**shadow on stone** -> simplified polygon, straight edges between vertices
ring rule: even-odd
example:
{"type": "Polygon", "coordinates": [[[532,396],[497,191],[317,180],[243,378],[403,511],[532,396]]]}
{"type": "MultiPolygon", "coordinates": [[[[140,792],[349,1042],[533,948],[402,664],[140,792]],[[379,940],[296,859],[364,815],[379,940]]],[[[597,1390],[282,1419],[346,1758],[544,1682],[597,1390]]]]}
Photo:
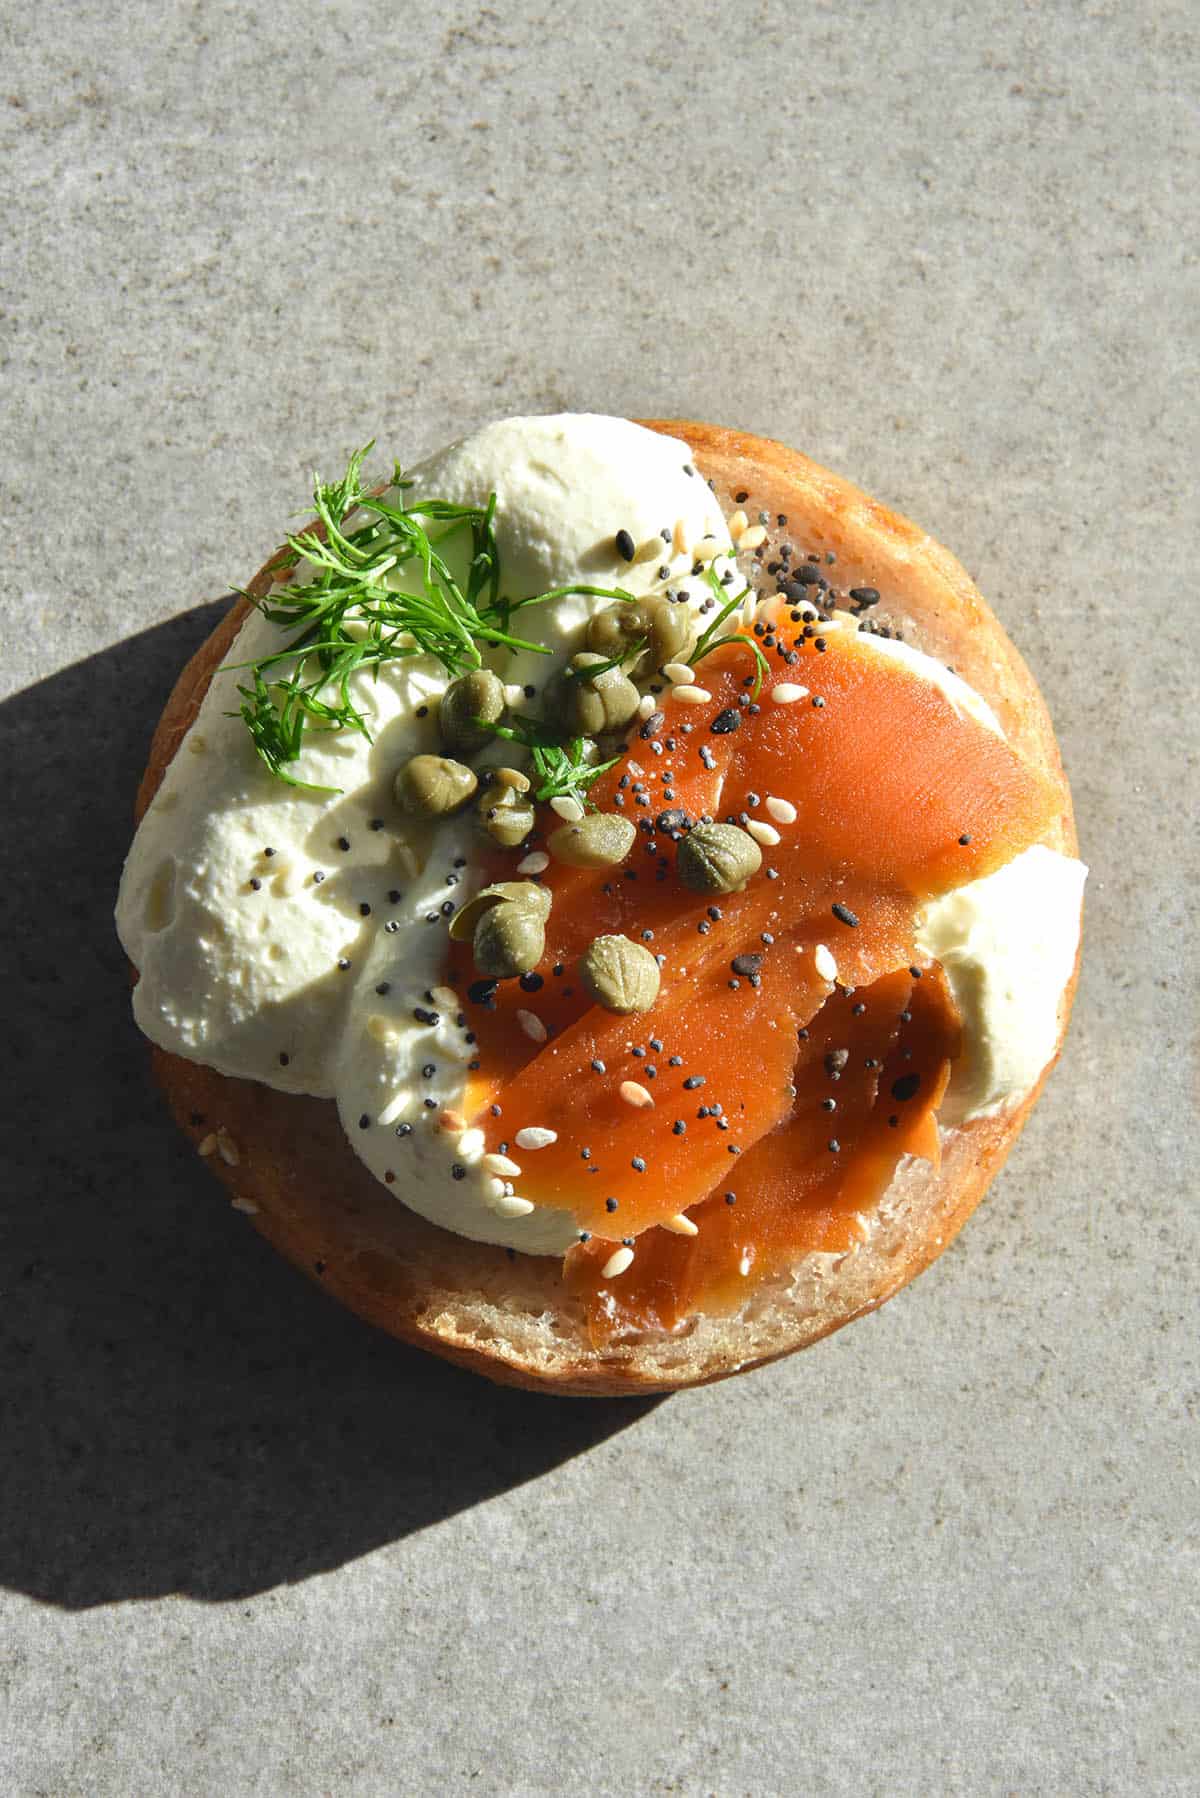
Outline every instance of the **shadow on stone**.
{"type": "Polygon", "coordinates": [[[45,1601],[73,1608],[175,1591],[206,1600],[231,1599],[336,1566],[541,1474],[639,1419],[656,1401],[570,1401],[499,1389],[370,1331],[293,1273],[254,1235],[174,1131],[149,1077],[145,1046],[130,1021],[126,967],[112,928],[112,907],[153,722],[178,669],[216,623],[224,604],[199,608],[68,669],[0,705],[0,753],[10,773],[3,935],[7,1068],[1,1126],[5,1183],[0,1318],[1,1582],[45,1601]]]}

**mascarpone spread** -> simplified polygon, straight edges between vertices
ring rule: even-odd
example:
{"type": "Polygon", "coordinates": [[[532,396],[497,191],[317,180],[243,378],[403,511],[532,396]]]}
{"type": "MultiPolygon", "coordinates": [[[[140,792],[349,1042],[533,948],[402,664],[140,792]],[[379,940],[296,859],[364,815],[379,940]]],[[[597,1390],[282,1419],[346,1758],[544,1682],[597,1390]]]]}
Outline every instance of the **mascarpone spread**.
{"type": "MultiPolygon", "coordinates": [[[[438,1124],[463,1101],[473,1052],[468,1024],[454,994],[439,986],[448,916],[477,889],[479,834],[472,810],[431,830],[398,822],[390,788],[396,768],[416,753],[441,753],[436,702],[449,677],[437,661],[420,655],[353,676],[350,698],[371,720],[373,742],[351,731],[306,734],[302,777],[342,791],[334,796],[296,789],[269,774],[237,713],[239,673],[219,671],[138,830],[123,875],[117,909],[118,935],[140,975],[132,1002],[141,1031],[165,1050],[283,1091],[334,1099],[352,1148],[407,1206],[455,1233],[536,1254],[563,1254],[578,1232],[569,1212],[538,1207],[526,1215],[504,1215],[521,1186],[485,1170],[483,1132],[438,1124]]],[[[419,495],[480,507],[497,493],[496,529],[506,596],[515,600],[577,582],[643,593],[668,585],[699,609],[710,589],[690,574],[694,547],[707,535],[729,541],[722,512],[683,444],[614,417],[568,415],[508,420],[488,426],[409,471],[408,505],[419,495]],[[627,529],[638,549],[631,564],[615,550],[616,532],[627,529]]],[[[989,879],[963,888],[927,909],[923,945],[945,962],[966,1023],[966,1116],[997,1108],[1028,1090],[1054,1049],[1056,1004],[1074,959],[1083,868],[1046,850],[1032,850],[989,879]]],[[[491,663],[504,681],[526,687],[531,708],[549,679],[581,645],[586,621],[605,601],[575,594],[523,614],[551,654],[492,652],[491,663]]],[[[955,705],[998,731],[995,717],[968,685],[910,646],[867,636],[863,639],[936,683],[955,705]]],[[[279,648],[279,627],[252,613],[227,661],[251,662],[279,648]]]]}

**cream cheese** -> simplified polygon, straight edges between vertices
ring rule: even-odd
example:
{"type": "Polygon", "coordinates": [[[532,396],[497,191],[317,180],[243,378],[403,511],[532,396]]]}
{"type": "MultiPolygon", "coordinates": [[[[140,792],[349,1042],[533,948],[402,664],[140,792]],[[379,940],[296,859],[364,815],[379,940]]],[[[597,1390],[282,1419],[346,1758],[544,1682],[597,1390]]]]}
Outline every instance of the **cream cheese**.
{"type": "Polygon", "coordinates": [[[928,906],[918,921],[918,947],[943,965],[964,1025],[964,1051],[953,1071],[950,1087],[940,1113],[942,1122],[953,1124],[1000,1113],[1026,1096],[1057,1049],[1059,1001],[1073,971],[1079,943],[1083,887],[1088,869],[1079,861],[1040,845],[1029,848],[995,873],[951,891],[928,906]]]}
{"type": "MultiPolygon", "coordinates": [[[[257,757],[238,715],[237,672],[219,672],[139,828],[126,863],[116,912],[120,939],[140,975],[133,1001],[138,1026],[163,1049],[280,1090],[334,1099],[353,1150],[404,1204],[455,1233],[533,1253],[562,1254],[577,1234],[568,1212],[538,1208],[520,1216],[520,1174],[503,1179],[483,1168],[484,1135],[461,1122],[473,1045],[457,996],[439,987],[449,915],[477,889],[479,836],[471,812],[428,833],[399,817],[390,792],[395,769],[412,754],[441,751],[435,712],[447,674],[433,658],[414,657],[353,678],[350,697],[371,720],[373,742],[351,732],[307,734],[300,775],[309,782],[343,789],[337,797],[294,789],[272,776],[257,757]]],[[[706,582],[690,577],[694,548],[707,538],[728,542],[723,514],[683,444],[614,417],[569,415],[501,421],[476,432],[410,471],[409,493],[480,506],[497,492],[496,528],[506,595],[514,600],[579,582],[642,593],[668,585],[697,609],[710,599],[706,582]],[[617,531],[633,536],[632,564],[616,553],[617,531]]],[[[1022,874],[1023,857],[1010,868],[929,908],[926,944],[942,943],[967,1026],[970,1116],[1026,1090],[1054,1049],[1046,1020],[1069,973],[1069,896],[1078,933],[1078,883],[1068,891],[1054,857],[1022,874]]],[[[581,642],[585,624],[605,600],[573,594],[525,614],[551,654],[493,652],[491,662],[504,681],[540,690],[581,642]]],[[[999,730],[983,700],[937,662],[889,639],[861,639],[937,684],[955,706],[999,730]]],[[[227,660],[250,662],[279,647],[279,628],[253,613],[227,660]]],[[[504,1118],[507,1139],[538,1118],[504,1118]]]]}

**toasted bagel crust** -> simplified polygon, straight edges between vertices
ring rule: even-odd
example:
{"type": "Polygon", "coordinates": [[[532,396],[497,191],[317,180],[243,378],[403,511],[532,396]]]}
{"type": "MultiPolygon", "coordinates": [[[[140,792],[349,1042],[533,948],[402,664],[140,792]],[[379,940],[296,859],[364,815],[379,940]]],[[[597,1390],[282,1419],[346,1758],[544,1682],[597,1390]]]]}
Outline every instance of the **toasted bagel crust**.
{"type": "MultiPolygon", "coordinates": [[[[1018,1108],[944,1133],[942,1169],[935,1177],[926,1163],[905,1163],[879,1208],[864,1244],[850,1254],[808,1256],[789,1273],[757,1288],[737,1315],[699,1319],[679,1335],[641,1337],[596,1351],[588,1340],[581,1306],[564,1292],[559,1262],[460,1239],[410,1212],[371,1176],[347,1143],[332,1102],[291,1095],[225,1075],[154,1048],[153,1066],[179,1125],[197,1144],[218,1129],[230,1160],[214,1153],[210,1164],[257,1228],[281,1253],[358,1314],[397,1337],[499,1381],[563,1395],[600,1396],[661,1392],[714,1381],[802,1348],[884,1302],[932,1262],[955,1236],[1003,1164],[1050,1071],[1018,1108]]],[[[768,439],[690,421],[651,421],[650,428],[684,439],[727,508],[744,488],[752,510],[788,515],[788,535],[807,550],[835,553],[839,584],[879,587],[887,615],[902,622],[906,638],[954,668],[991,703],[1013,745],[1057,785],[1062,804],[1047,845],[1070,855],[1077,852],[1070,797],[1048,713],[1028,669],[960,564],[922,530],[800,454],[768,439]]],[[[141,819],[249,609],[241,598],[182,672],[160,720],[136,803],[141,819]]],[[[278,551],[247,588],[257,598],[268,590],[278,551]]],[[[1074,991],[1074,974],[1060,1007],[1058,1051],[1062,1045],[1074,991]]]]}

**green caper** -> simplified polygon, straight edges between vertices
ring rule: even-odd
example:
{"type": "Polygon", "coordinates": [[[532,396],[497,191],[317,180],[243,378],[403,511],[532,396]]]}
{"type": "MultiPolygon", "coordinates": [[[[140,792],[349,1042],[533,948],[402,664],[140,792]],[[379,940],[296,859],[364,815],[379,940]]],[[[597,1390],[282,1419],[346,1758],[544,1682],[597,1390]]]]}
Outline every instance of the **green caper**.
{"type": "Polygon", "coordinates": [[[762,858],[758,844],[748,833],[736,826],[722,823],[696,824],[678,846],[677,867],[680,878],[690,890],[701,893],[730,893],[741,890],[761,866],[762,858]]]}
{"type": "Polygon", "coordinates": [[[543,923],[551,908],[551,893],[547,888],[530,881],[496,883],[484,888],[464,905],[452,918],[449,928],[451,937],[457,940],[469,940],[473,935],[478,918],[485,912],[503,902],[509,902],[521,909],[528,910],[543,923]]]}
{"type": "Polygon", "coordinates": [[[693,643],[693,617],[690,609],[685,603],[673,602],[660,594],[645,603],[648,641],[644,659],[647,671],[656,671],[669,661],[685,661],[693,643]]]}
{"type": "Polygon", "coordinates": [[[515,847],[522,843],[532,830],[535,822],[534,808],[521,790],[495,780],[482,791],[477,802],[478,814],[484,829],[493,840],[504,847],[515,847]]]}
{"type": "Polygon", "coordinates": [[[502,901],[479,914],[473,933],[473,956],[479,974],[500,979],[514,978],[532,970],[545,952],[545,932],[543,918],[527,906],[502,901]]]}
{"type": "Polygon", "coordinates": [[[412,758],[400,768],[394,779],[394,796],[403,810],[413,816],[433,819],[452,815],[466,807],[478,788],[478,781],[471,769],[452,759],[423,753],[412,758]]]}
{"type": "Polygon", "coordinates": [[[639,602],[618,602],[604,608],[590,619],[586,635],[587,649],[608,660],[618,657],[624,658],[636,641],[648,635],[649,625],[646,610],[639,602]]]}
{"type": "Polygon", "coordinates": [[[637,713],[640,702],[639,689],[617,668],[604,666],[605,657],[584,651],[573,658],[557,689],[558,706],[564,725],[574,733],[591,736],[618,731],[628,724],[637,713]],[[594,675],[578,672],[596,664],[600,671],[594,675]]]}
{"type": "Polygon", "coordinates": [[[450,683],[441,696],[438,714],[439,728],[446,748],[460,755],[471,755],[493,740],[494,734],[475,722],[478,717],[497,724],[505,712],[504,686],[495,673],[485,668],[477,668],[450,683]]]}
{"type": "Polygon", "coordinates": [[[550,834],[546,847],[555,860],[573,867],[596,868],[613,866],[624,860],[631,850],[636,837],[636,828],[631,820],[616,813],[594,813],[577,822],[564,824],[550,834]]]}
{"type": "Polygon", "coordinates": [[[660,971],[654,956],[648,949],[621,935],[603,935],[594,939],[579,963],[580,979],[595,1003],[617,1014],[626,1015],[650,1010],[659,994],[660,971]]]}

